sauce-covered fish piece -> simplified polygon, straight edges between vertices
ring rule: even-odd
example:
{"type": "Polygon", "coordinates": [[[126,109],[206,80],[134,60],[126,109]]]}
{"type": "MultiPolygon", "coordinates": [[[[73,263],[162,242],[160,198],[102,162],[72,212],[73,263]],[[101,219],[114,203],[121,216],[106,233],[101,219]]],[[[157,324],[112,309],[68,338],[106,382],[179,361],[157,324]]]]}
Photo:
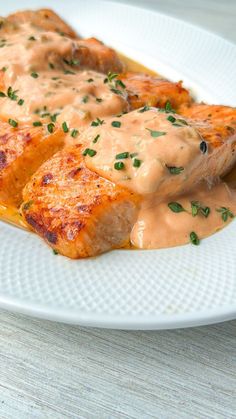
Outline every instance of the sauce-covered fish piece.
{"type": "Polygon", "coordinates": [[[41,166],[26,186],[23,193],[24,201],[21,208],[24,218],[30,227],[42,237],[52,247],[60,253],[71,258],[77,258],[93,256],[114,248],[119,248],[127,245],[132,227],[136,219],[138,198],[130,191],[99,176],[85,167],[79,146],[74,146],[57,153],[54,157],[41,166]]]}
{"type": "Polygon", "coordinates": [[[181,104],[187,104],[191,103],[192,99],[188,90],[183,87],[181,82],[175,83],[157,76],[153,76],[142,73],[136,73],[128,72],[119,75],[119,79],[125,84],[128,93],[128,97],[131,109],[136,109],[146,105],[160,108],[164,108],[167,102],[170,102],[172,107],[177,111],[181,104]]]}
{"type": "Polygon", "coordinates": [[[5,122],[0,122],[0,204],[19,205],[22,199],[22,190],[25,185],[33,174],[43,162],[49,158],[63,146],[64,138],[63,131],[55,127],[55,129],[50,133],[47,126],[41,126],[35,127],[31,126],[17,127],[17,121],[10,119],[9,123],[5,122]]]}
{"type": "MultiPolygon", "coordinates": [[[[9,15],[5,20],[7,25],[11,24],[12,27],[18,27],[18,25],[25,23],[29,23],[34,28],[41,30],[48,31],[52,31],[60,33],[63,37],[63,34],[72,38],[78,38],[78,36],[74,30],[63,20],[59,17],[56,13],[49,9],[40,9],[35,11],[29,10],[20,11],[9,15]]],[[[3,29],[4,31],[4,24],[3,29]]]]}

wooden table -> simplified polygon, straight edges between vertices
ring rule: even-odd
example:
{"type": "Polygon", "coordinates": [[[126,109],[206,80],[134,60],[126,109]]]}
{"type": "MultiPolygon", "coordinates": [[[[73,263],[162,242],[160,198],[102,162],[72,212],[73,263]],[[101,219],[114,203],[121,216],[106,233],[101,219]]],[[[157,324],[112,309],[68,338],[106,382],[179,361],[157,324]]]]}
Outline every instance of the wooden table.
{"type": "MultiPolygon", "coordinates": [[[[132,332],[90,329],[38,320],[0,311],[0,419],[89,418],[149,418],[168,419],[192,418],[236,419],[236,321],[213,326],[172,331],[148,332],[132,332]]],[[[150,0],[145,2],[145,6],[159,9],[202,25],[236,42],[236,0],[219,1],[215,0],[185,0],[150,0]]],[[[143,5],[145,1],[135,1],[143,5]]]]}

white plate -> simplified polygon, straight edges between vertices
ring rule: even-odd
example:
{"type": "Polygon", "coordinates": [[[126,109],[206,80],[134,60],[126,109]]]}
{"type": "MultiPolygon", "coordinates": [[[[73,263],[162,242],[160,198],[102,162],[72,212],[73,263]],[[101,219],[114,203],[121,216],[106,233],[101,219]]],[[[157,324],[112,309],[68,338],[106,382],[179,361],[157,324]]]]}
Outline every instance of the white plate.
{"type": "MultiPolygon", "coordinates": [[[[236,224],[234,221],[229,227],[202,242],[199,247],[188,245],[176,248],[153,251],[114,251],[93,259],[75,261],[59,256],[54,256],[51,250],[35,235],[21,230],[0,222],[1,241],[0,252],[0,306],[9,309],[49,319],[84,325],[132,329],[150,329],[173,328],[212,323],[236,317],[236,224]]],[[[236,105],[236,80],[235,76],[236,60],[236,46],[206,31],[158,13],[114,2],[73,0],[47,3],[54,8],[84,36],[94,35],[123,52],[174,80],[183,79],[186,86],[191,87],[199,100],[232,105],[236,105]]],[[[9,1],[1,4],[1,16],[19,8],[32,8],[32,1],[9,1]]],[[[35,0],[33,4],[34,8],[45,6],[45,1],[35,0]]]]}

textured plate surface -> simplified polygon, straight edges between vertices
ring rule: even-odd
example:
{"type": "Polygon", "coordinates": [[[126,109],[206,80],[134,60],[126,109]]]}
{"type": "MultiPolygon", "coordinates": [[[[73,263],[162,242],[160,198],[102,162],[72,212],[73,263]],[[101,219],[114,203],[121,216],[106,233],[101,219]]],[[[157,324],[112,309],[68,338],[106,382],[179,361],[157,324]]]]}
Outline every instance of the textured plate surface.
{"type": "MultiPolygon", "coordinates": [[[[73,261],[54,254],[37,236],[0,222],[1,245],[0,250],[0,306],[49,319],[94,326],[134,329],[145,329],[172,328],[211,323],[236,317],[236,223],[232,222],[227,228],[202,242],[198,248],[189,245],[176,248],[153,251],[115,251],[90,260],[73,261]]],[[[131,6],[102,1],[67,0],[62,2],[51,1],[47,3],[62,15],[84,36],[95,35],[114,47],[174,80],[183,79],[187,87],[191,87],[197,98],[213,103],[236,104],[236,78],[231,77],[235,73],[236,61],[236,46],[212,34],[164,15],[131,6]]],[[[19,1],[9,1],[1,6],[1,16],[19,8],[19,1]]],[[[21,0],[20,8],[45,7],[45,1],[37,0],[33,1],[21,0]]]]}

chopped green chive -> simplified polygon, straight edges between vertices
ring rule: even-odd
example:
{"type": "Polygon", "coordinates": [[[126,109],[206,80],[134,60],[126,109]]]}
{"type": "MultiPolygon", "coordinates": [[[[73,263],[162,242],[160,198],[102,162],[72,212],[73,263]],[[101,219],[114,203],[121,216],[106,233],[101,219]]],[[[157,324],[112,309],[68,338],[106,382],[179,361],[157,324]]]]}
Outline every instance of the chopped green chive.
{"type": "Polygon", "coordinates": [[[98,118],[94,121],[92,121],[91,126],[98,126],[103,124],[104,122],[105,121],[98,118]]]}
{"type": "Polygon", "coordinates": [[[38,73],[34,72],[32,72],[31,75],[31,77],[35,78],[35,79],[39,77],[38,73]]]}
{"type": "Polygon", "coordinates": [[[121,90],[114,88],[109,89],[114,93],[120,95],[124,94],[123,93],[121,90]]]}
{"type": "Polygon", "coordinates": [[[69,129],[67,123],[64,121],[62,124],[62,128],[64,132],[64,133],[68,133],[69,131],[69,129]]]}
{"type": "Polygon", "coordinates": [[[63,59],[63,60],[66,64],[71,66],[75,65],[79,65],[80,63],[81,62],[77,59],[74,59],[68,60],[64,58],[63,59]]]}
{"type": "Polygon", "coordinates": [[[172,202],[168,203],[168,208],[169,206],[170,210],[176,213],[178,213],[186,211],[180,203],[176,202],[172,202]]]}
{"type": "Polygon", "coordinates": [[[121,81],[123,80],[116,80],[115,82],[116,86],[119,86],[124,89],[126,88],[126,85],[121,81]]]}
{"type": "Polygon", "coordinates": [[[189,236],[190,238],[190,242],[194,245],[199,245],[200,241],[196,233],[195,232],[191,232],[189,236]]]}
{"type": "Polygon", "coordinates": [[[7,67],[5,66],[0,69],[5,72],[7,71],[7,67]]]}
{"type": "Polygon", "coordinates": [[[82,100],[83,103],[87,103],[89,99],[89,96],[87,95],[83,97],[82,100]]]}
{"type": "Polygon", "coordinates": [[[176,119],[174,123],[173,122],[173,126],[180,127],[184,126],[182,125],[186,126],[189,124],[183,119],[176,119]]]}
{"type": "Polygon", "coordinates": [[[117,159],[125,159],[129,157],[129,152],[123,152],[118,154],[114,157],[117,159]]]}
{"type": "Polygon", "coordinates": [[[120,128],[121,124],[121,122],[119,121],[112,121],[111,125],[114,127],[119,128],[120,128]]]}
{"type": "Polygon", "coordinates": [[[40,121],[35,121],[34,123],[33,121],[33,126],[37,127],[38,126],[42,126],[42,122],[40,121]]]}
{"type": "Polygon", "coordinates": [[[53,133],[55,126],[53,123],[49,123],[47,126],[47,129],[49,133],[53,133]]]}
{"type": "Polygon", "coordinates": [[[48,65],[50,69],[54,69],[55,68],[54,64],[49,62],[48,65]]]}
{"type": "Polygon", "coordinates": [[[31,36],[27,39],[31,41],[36,41],[36,38],[33,36],[31,36]]]}
{"type": "Polygon", "coordinates": [[[0,97],[6,97],[6,94],[4,92],[0,91],[0,97]]]}
{"type": "Polygon", "coordinates": [[[155,138],[166,135],[166,132],[152,130],[148,128],[145,129],[148,130],[153,138],[155,138]]]}
{"type": "Polygon", "coordinates": [[[184,171],[184,168],[183,167],[167,166],[166,166],[170,173],[170,174],[174,175],[178,175],[179,174],[183,171],[184,171]]]}
{"type": "Polygon", "coordinates": [[[59,252],[55,249],[53,249],[53,253],[54,255],[58,255],[59,252]]]}
{"type": "Polygon", "coordinates": [[[65,70],[64,73],[66,75],[75,75],[76,73],[72,71],[68,70],[65,70]]]}
{"type": "Polygon", "coordinates": [[[165,107],[165,111],[168,113],[174,113],[175,112],[171,105],[170,101],[167,101],[165,107]]]}
{"type": "Polygon", "coordinates": [[[102,98],[96,98],[96,102],[100,103],[104,100],[102,98]]]}
{"type": "Polygon", "coordinates": [[[93,140],[93,143],[97,143],[97,142],[100,137],[99,133],[93,140]]]}
{"type": "Polygon", "coordinates": [[[88,148],[86,148],[83,153],[84,156],[88,156],[87,155],[91,157],[95,156],[97,153],[95,150],[88,148]]]}
{"type": "Polygon", "coordinates": [[[7,91],[7,95],[11,100],[15,101],[18,99],[18,95],[17,97],[16,92],[19,90],[16,90],[14,91],[11,86],[9,86],[7,91]]]}
{"type": "Polygon", "coordinates": [[[12,127],[16,128],[18,126],[18,122],[10,118],[9,117],[8,122],[12,127]]]}
{"type": "Polygon", "coordinates": [[[133,167],[136,167],[137,168],[141,166],[142,162],[141,160],[134,158],[133,163],[133,167]]]}
{"type": "Polygon", "coordinates": [[[114,168],[117,170],[121,170],[125,168],[125,166],[123,162],[117,162],[114,164],[114,168]]]}
{"type": "Polygon", "coordinates": [[[174,116],[170,115],[167,117],[167,120],[171,122],[171,123],[175,123],[176,119],[174,116]]]}
{"type": "Polygon", "coordinates": [[[95,80],[91,78],[90,78],[86,81],[89,83],[93,82],[95,80]]]}
{"type": "Polygon", "coordinates": [[[73,129],[71,133],[71,137],[76,138],[79,132],[77,129],[73,129]]]}
{"type": "Polygon", "coordinates": [[[221,207],[221,208],[215,210],[220,213],[221,213],[221,217],[224,222],[227,222],[229,218],[234,218],[234,214],[230,211],[230,209],[225,207],[221,207]]]}
{"type": "Polygon", "coordinates": [[[22,106],[24,104],[24,100],[23,99],[19,99],[17,103],[18,103],[19,106],[22,106]]]}
{"type": "Polygon", "coordinates": [[[107,76],[104,80],[104,83],[109,83],[107,82],[111,83],[113,80],[114,79],[119,75],[116,73],[109,72],[107,76]]]}
{"type": "Polygon", "coordinates": [[[59,114],[60,113],[56,113],[52,115],[50,115],[50,118],[52,122],[56,122],[57,117],[59,114]]]}
{"type": "Polygon", "coordinates": [[[145,105],[144,107],[137,111],[140,113],[146,112],[147,111],[151,109],[150,106],[145,105]]]}

